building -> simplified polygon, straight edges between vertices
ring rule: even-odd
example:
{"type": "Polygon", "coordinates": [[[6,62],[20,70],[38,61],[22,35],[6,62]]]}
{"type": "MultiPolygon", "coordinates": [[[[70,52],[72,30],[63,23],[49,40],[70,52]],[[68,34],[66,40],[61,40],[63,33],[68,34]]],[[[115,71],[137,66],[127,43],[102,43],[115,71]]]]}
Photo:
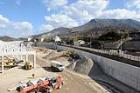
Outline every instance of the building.
{"type": "Polygon", "coordinates": [[[10,42],[0,42],[0,52],[1,50],[0,56],[1,60],[0,58],[1,68],[1,72],[4,72],[4,57],[11,56],[14,58],[22,60],[25,62],[28,62],[29,60],[29,56],[33,56],[33,61],[32,59],[33,64],[32,62],[34,68],[35,68],[36,60],[36,53],[32,48],[31,46],[29,47],[30,44],[27,45],[29,46],[25,46],[23,42],[24,41],[14,41],[10,42]]]}

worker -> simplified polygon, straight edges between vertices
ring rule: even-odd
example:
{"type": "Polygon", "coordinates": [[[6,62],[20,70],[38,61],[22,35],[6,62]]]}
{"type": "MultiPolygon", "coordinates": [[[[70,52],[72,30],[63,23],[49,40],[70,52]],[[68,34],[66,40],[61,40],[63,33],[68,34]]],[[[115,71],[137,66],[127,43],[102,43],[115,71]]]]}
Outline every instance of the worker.
{"type": "Polygon", "coordinates": [[[35,74],[33,72],[32,76],[34,80],[35,77],[35,74]]]}

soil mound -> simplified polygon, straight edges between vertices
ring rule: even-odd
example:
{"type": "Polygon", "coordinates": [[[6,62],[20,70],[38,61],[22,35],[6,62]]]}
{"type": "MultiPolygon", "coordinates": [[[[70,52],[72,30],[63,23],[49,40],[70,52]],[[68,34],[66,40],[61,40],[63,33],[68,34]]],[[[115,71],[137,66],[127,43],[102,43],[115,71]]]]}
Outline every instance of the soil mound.
{"type": "Polygon", "coordinates": [[[90,72],[94,64],[94,63],[90,58],[86,57],[85,57],[81,59],[76,61],[77,62],[72,62],[67,68],[71,70],[75,70],[74,71],[79,73],[88,75],[90,72]]]}

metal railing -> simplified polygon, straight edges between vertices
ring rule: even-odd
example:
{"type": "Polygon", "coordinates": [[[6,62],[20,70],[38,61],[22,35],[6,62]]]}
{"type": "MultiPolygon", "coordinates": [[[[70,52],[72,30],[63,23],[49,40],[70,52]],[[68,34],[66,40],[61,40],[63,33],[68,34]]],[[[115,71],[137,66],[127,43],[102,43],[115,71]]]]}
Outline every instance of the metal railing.
{"type": "MultiPolygon", "coordinates": [[[[116,56],[121,57],[135,61],[140,61],[140,56],[133,55],[129,54],[126,54],[125,51],[118,50],[120,51],[116,50],[107,50],[99,49],[89,48],[85,47],[73,46],[74,47],[78,48],[85,49],[99,53],[110,55],[112,55],[116,56]]],[[[69,46],[71,45],[67,45],[65,46],[69,46]]]]}

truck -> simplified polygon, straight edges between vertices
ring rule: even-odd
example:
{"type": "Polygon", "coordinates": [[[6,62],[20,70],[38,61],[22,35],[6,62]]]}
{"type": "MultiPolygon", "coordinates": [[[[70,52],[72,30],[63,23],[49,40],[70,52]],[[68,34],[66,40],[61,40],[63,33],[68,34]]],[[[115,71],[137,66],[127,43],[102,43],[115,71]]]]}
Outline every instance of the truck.
{"type": "Polygon", "coordinates": [[[65,67],[64,64],[60,63],[62,62],[56,61],[51,61],[51,69],[55,71],[60,71],[60,72],[64,70],[65,67]]]}

